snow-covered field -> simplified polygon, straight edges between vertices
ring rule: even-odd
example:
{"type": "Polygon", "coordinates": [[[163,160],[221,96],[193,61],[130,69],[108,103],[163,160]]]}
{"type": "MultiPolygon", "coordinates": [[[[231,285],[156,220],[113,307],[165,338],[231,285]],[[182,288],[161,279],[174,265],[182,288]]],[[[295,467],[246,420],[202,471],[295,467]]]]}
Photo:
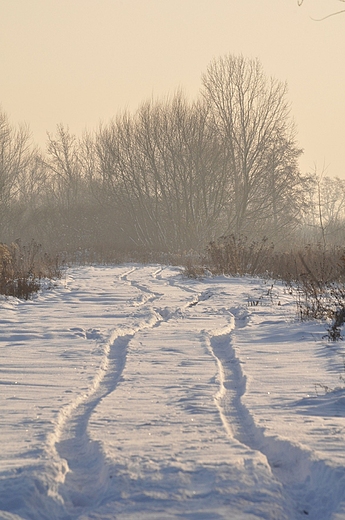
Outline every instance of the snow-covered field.
{"type": "Polygon", "coordinates": [[[70,269],[60,283],[29,301],[1,299],[0,382],[1,397],[0,430],[1,451],[0,484],[0,519],[62,520],[73,519],[165,520],[310,519],[345,519],[345,388],[325,393],[321,385],[344,388],[344,343],[328,343],[323,323],[301,322],[296,318],[296,301],[286,288],[257,279],[218,277],[195,281],[183,278],[176,267],[125,265],[114,267],[87,267],[70,269]]]}

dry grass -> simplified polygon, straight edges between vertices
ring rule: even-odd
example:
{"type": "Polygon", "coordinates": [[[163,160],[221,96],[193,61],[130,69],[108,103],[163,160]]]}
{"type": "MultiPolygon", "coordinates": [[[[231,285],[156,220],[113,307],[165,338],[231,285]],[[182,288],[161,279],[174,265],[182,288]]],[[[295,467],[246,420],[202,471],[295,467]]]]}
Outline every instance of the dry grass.
{"type": "Polygon", "coordinates": [[[40,245],[35,242],[23,246],[20,242],[16,242],[9,245],[4,244],[0,244],[0,294],[26,299],[39,290],[42,279],[55,279],[61,277],[61,270],[59,264],[58,257],[54,258],[43,252],[40,245]]]}
{"type": "Polygon", "coordinates": [[[260,241],[251,241],[244,235],[237,236],[233,234],[228,236],[222,236],[216,241],[210,243],[207,249],[207,265],[211,272],[216,274],[243,275],[247,274],[254,275],[261,275],[265,274],[274,249],[274,245],[269,243],[265,237],[260,241]]]}
{"type": "Polygon", "coordinates": [[[190,258],[184,259],[185,275],[193,278],[202,275],[206,268],[211,274],[244,275],[257,276],[279,280],[284,282],[294,290],[299,315],[302,320],[309,319],[320,319],[328,322],[328,336],[330,340],[334,341],[342,338],[341,329],[345,321],[345,249],[340,247],[327,248],[321,245],[307,246],[286,251],[275,251],[273,244],[268,243],[265,238],[260,241],[250,241],[244,236],[231,235],[220,238],[216,241],[209,244],[205,257],[191,263],[190,258]]]}

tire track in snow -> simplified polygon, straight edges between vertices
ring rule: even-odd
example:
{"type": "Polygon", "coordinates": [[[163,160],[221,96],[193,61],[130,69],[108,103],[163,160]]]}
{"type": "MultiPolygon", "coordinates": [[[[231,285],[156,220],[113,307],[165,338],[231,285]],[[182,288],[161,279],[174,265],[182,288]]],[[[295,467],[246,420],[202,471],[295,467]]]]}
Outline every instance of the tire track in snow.
{"type": "Polygon", "coordinates": [[[333,468],[322,460],[315,457],[312,452],[287,440],[265,435],[264,429],[257,426],[249,411],[243,403],[242,398],[246,391],[246,379],[232,342],[232,335],[245,324],[233,315],[228,327],[208,335],[208,345],[211,353],[215,359],[218,367],[219,389],[215,399],[224,427],[229,436],[234,437],[240,442],[253,450],[260,452],[265,456],[275,478],[282,484],[291,515],[292,520],[303,518],[330,520],[340,505],[344,496],[345,471],[340,468],[333,468]]]}
{"type": "MultiPolygon", "coordinates": [[[[165,306],[159,306],[153,308],[161,317],[163,321],[177,317],[180,313],[197,304],[210,298],[213,293],[208,289],[202,292],[176,282],[175,278],[162,279],[161,274],[165,268],[163,267],[159,267],[152,273],[150,273],[151,279],[160,281],[166,285],[180,289],[184,293],[189,296],[192,294],[192,298],[189,298],[184,305],[178,305],[177,307],[165,306]]],[[[153,291],[148,287],[137,281],[128,279],[128,276],[138,269],[134,267],[122,275],[121,279],[125,280],[134,287],[140,291],[145,295],[137,305],[142,305],[148,302],[152,302],[166,295],[161,292],[153,291]]]]}
{"type": "MultiPolygon", "coordinates": [[[[126,362],[127,348],[129,342],[137,332],[152,327],[163,318],[153,311],[148,311],[143,319],[129,327],[123,327],[113,330],[108,339],[102,345],[102,358],[92,382],[86,391],[81,394],[69,404],[61,409],[57,417],[54,431],[47,437],[46,452],[51,461],[51,471],[53,475],[53,481],[49,483],[48,495],[65,508],[70,518],[74,516],[82,509],[94,503],[96,499],[106,493],[109,474],[107,464],[101,445],[90,438],[87,429],[89,420],[93,411],[102,399],[115,390],[120,380],[126,362]]],[[[152,301],[158,296],[153,293],[149,296],[149,290],[140,289],[148,296],[139,304],[144,305],[148,300],[152,301]]],[[[118,278],[123,281],[128,281],[128,276],[137,269],[132,268],[118,278]]],[[[140,284],[135,284],[128,282],[138,288],[140,284]]],[[[60,512],[56,517],[60,519],[60,512]]]]}
{"type": "MultiPolygon", "coordinates": [[[[91,415],[101,400],[115,390],[121,379],[126,362],[127,348],[130,341],[136,334],[146,329],[155,327],[173,318],[179,313],[195,303],[189,301],[184,305],[173,310],[166,308],[154,308],[150,306],[145,314],[145,319],[135,326],[115,329],[103,346],[102,360],[89,388],[68,405],[61,409],[58,415],[54,431],[48,438],[46,452],[53,462],[55,477],[48,494],[64,507],[68,518],[78,517],[82,512],[96,508],[106,494],[111,483],[112,463],[106,459],[101,443],[91,439],[88,432],[88,426],[91,415]]],[[[128,277],[139,268],[134,267],[120,275],[118,279],[129,284],[139,290],[142,294],[136,306],[143,306],[160,298],[163,294],[158,292],[154,292],[148,287],[128,277]]],[[[160,268],[150,274],[153,279],[164,269],[160,268]]]]}
{"type": "MultiPolygon", "coordinates": [[[[136,306],[141,306],[149,302],[151,302],[158,298],[162,296],[162,293],[156,293],[152,291],[147,287],[134,280],[131,280],[127,277],[139,269],[135,266],[131,268],[131,269],[119,276],[119,280],[124,281],[141,292],[141,296],[139,300],[136,304],[136,306]]],[[[150,274],[152,278],[156,278],[158,274],[162,272],[163,268],[161,267],[156,269],[157,270],[150,274]]]]}
{"type": "Polygon", "coordinates": [[[51,443],[60,459],[66,461],[67,469],[63,481],[59,483],[59,492],[67,509],[85,507],[99,492],[101,487],[107,484],[107,470],[101,447],[90,439],[87,429],[89,419],[94,409],[103,397],[116,388],[125,364],[126,356],[126,348],[131,336],[121,331],[114,331],[104,346],[102,361],[92,383],[87,392],[80,395],[69,405],[61,410],[58,418],[57,427],[51,439],[51,443]],[[106,384],[106,378],[111,370],[112,376],[111,380],[106,384]],[[92,467],[92,474],[89,473],[92,467]]]}
{"type": "Polygon", "coordinates": [[[48,436],[46,452],[52,459],[56,474],[55,483],[49,491],[49,495],[64,504],[68,511],[88,506],[99,496],[105,492],[109,476],[106,462],[101,445],[90,439],[87,429],[89,420],[93,411],[102,399],[115,390],[120,380],[126,361],[127,347],[129,342],[136,332],[152,327],[160,318],[152,313],[151,320],[142,323],[134,329],[118,329],[113,332],[107,342],[103,346],[102,361],[89,388],[68,405],[60,410],[53,433],[48,436]]]}

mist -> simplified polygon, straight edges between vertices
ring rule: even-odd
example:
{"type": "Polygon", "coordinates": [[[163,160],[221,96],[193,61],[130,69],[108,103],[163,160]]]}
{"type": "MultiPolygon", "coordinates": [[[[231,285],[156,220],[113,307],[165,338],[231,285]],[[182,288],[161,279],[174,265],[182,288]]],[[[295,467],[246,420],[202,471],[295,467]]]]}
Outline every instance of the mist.
{"type": "Polygon", "coordinates": [[[124,111],[92,131],[85,131],[81,137],[73,134],[66,125],[57,125],[55,133],[47,134],[46,146],[42,150],[31,143],[29,127],[12,125],[4,111],[0,117],[1,176],[0,193],[1,241],[7,243],[33,240],[50,252],[64,252],[69,255],[91,256],[96,253],[103,259],[126,253],[144,254],[162,252],[176,255],[190,251],[202,253],[211,242],[225,236],[245,236],[247,240],[268,240],[282,250],[311,243],[335,246],[342,244],[344,239],[345,199],[345,180],[327,177],[324,172],[316,170],[306,175],[301,172],[298,161],[303,152],[297,140],[295,125],[290,113],[287,85],[266,74],[260,60],[228,54],[211,61],[202,76],[199,96],[192,100],[180,90],[165,98],[143,101],[136,111],[124,111]]]}

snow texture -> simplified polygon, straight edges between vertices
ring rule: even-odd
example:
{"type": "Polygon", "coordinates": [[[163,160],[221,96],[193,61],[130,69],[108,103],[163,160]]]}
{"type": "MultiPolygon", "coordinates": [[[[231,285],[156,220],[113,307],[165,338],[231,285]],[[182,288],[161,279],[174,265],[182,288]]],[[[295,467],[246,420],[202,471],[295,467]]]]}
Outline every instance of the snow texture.
{"type": "Polygon", "coordinates": [[[1,414],[0,419],[1,465],[0,480],[0,520],[107,520],[171,520],[252,520],[345,519],[345,415],[344,344],[327,342],[324,323],[298,321],[294,296],[285,288],[259,279],[219,277],[196,280],[184,279],[177,267],[124,265],[115,267],[70,268],[61,282],[28,302],[6,297],[1,300],[0,363],[1,414]]]}

